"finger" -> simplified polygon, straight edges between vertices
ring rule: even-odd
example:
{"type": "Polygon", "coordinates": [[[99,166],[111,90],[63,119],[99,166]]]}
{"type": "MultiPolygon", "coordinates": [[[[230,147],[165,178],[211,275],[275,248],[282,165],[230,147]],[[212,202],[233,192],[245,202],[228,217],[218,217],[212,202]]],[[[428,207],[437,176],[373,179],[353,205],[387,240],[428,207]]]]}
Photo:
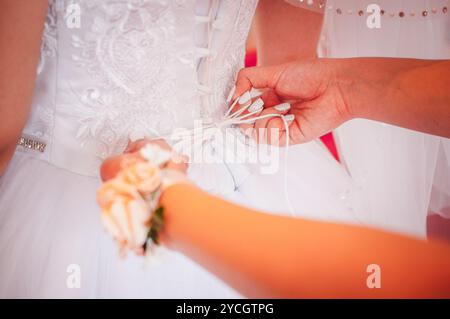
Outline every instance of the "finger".
{"type": "Polygon", "coordinates": [[[130,140],[124,152],[125,153],[131,153],[136,152],[144,146],[150,142],[150,140],[148,139],[140,139],[138,140],[132,141],[130,140]]]}
{"type": "Polygon", "coordinates": [[[272,107],[287,101],[284,101],[278,96],[274,90],[265,90],[261,97],[263,99],[265,108],[272,107]]]}
{"type": "Polygon", "coordinates": [[[100,174],[102,181],[106,181],[110,179],[114,178],[121,169],[121,160],[122,160],[121,156],[114,156],[116,157],[111,157],[105,160],[102,164],[100,168],[100,174]]]}
{"type": "Polygon", "coordinates": [[[156,139],[149,140],[149,142],[157,145],[163,149],[164,150],[172,151],[172,147],[166,142],[166,140],[159,138],[158,138],[156,139]]]}
{"type": "Polygon", "coordinates": [[[273,141],[278,143],[278,146],[282,147],[287,145],[287,143],[289,138],[289,144],[299,144],[307,142],[311,140],[305,132],[305,127],[306,119],[304,115],[304,110],[298,109],[295,105],[290,112],[292,113],[285,116],[286,123],[288,126],[288,132],[286,132],[285,126],[283,121],[283,127],[279,137],[279,141],[273,141]]]}
{"type": "MultiPolygon", "coordinates": [[[[253,99],[254,98],[259,97],[263,92],[265,90],[260,90],[255,88],[251,88],[250,91],[250,93],[253,99]]],[[[229,93],[227,98],[226,101],[228,103],[232,102],[234,100],[233,98],[235,94],[236,90],[236,85],[233,85],[233,87],[229,93]]]]}
{"type": "Polygon", "coordinates": [[[288,146],[288,140],[290,144],[298,144],[299,140],[298,138],[299,134],[297,133],[298,129],[298,121],[294,114],[287,114],[282,118],[278,118],[271,120],[268,124],[267,131],[272,134],[269,134],[268,141],[271,145],[275,145],[281,147],[288,146]]]}
{"type": "Polygon", "coordinates": [[[181,172],[182,173],[186,173],[188,168],[188,164],[186,163],[179,163],[169,162],[166,167],[166,168],[176,170],[181,172]]]}
{"type": "Polygon", "coordinates": [[[252,129],[254,125],[254,123],[248,123],[247,121],[254,117],[259,116],[262,111],[263,111],[264,107],[264,102],[261,97],[256,99],[252,103],[246,110],[239,114],[239,113],[240,112],[234,113],[238,115],[233,115],[235,123],[238,124],[242,132],[247,135],[251,136],[253,135],[251,135],[253,131],[252,129]],[[244,121],[243,123],[239,123],[240,121],[244,121]]]}
{"type": "Polygon", "coordinates": [[[123,152],[123,153],[127,153],[131,151],[130,150],[132,147],[134,142],[130,139],[128,139],[128,143],[123,152]]]}
{"type": "Polygon", "coordinates": [[[250,100],[244,103],[240,103],[244,101],[243,98],[245,98],[245,96],[240,96],[242,97],[239,97],[232,103],[227,112],[225,115],[227,117],[234,117],[245,112],[246,109],[251,105],[252,101],[250,100]]]}
{"type": "Polygon", "coordinates": [[[284,71],[287,65],[277,65],[275,66],[243,68],[238,74],[236,83],[236,87],[233,98],[236,98],[240,96],[245,92],[251,90],[251,88],[262,89],[275,89],[279,78],[284,71]]]}
{"type": "Polygon", "coordinates": [[[302,130],[300,128],[300,124],[304,121],[302,120],[303,116],[303,110],[299,110],[295,107],[292,113],[292,115],[295,117],[289,121],[289,135],[285,134],[283,134],[280,138],[280,146],[286,146],[287,142],[287,139],[289,139],[289,144],[298,144],[303,143],[307,141],[304,135],[302,130]]]}
{"type": "Polygon", "coordinates": [[[286,134],[286,125],[284,120],[278,117],[270,119],[269,119],[266,126],[266,132],[267,130],[266,137],[267,143],[271,145],[282,146],[281,142],[281,138],[286,134]]]}
{"type": "Polygon", "coordinates": [[[139,151],[141,148],[150,143],[151,143],[155,144],[166,150],[171,150],[171,148],[169,144],[163,139],[159,138],[155,139],[143,138],[145,139],[141,139],[134,141],[130,141],[127,147],[124,152],[125,153],[131,153],[139,151]]]}
{"type": "MultiPolygon", "coordinates": [[[[233,100],[233,102],[229,107],[228,111],[226,112],[225,116],[229,116],[243,113],[250,105],[262,95],[263,95],[264,91],[252,88],[248,91],[245,92],[240,96],[233,100]]],[[[227,100],[228,103],[232,100],[227,100]]],[[[232,92],[229,93],[231,93],[235,92],[233,89],[232,92]]]]}
{"type": "MultiPolygon", "coordinates": [[[[258,100],[262,100],[264,108],[272,107],[283,103],[288,101],[283,101],[276,93],[275,91],[271,90],[264,90],[257,98],[252,100],[252,102],[254,102],[258,100]]],[[[251,107],[250,105],[249,110],[251,107]]]]}
{"type": "Polygon", "coordinates": [[[176,155],[174,159],[167,164],[166,168],[177,170],[183,173],[186,173],[189,165],[188,162],[189,162],[189,158],[187,156],[183,155],[176,155]]]}
{"type": "Polygon", "coordinates": [[[189,165],[189,158],[188,156],[176,153],[168,143],[163,139],[155,139],[150,141],[152,143],[157,145],[163,149],[164,150],[171,151],[173,155],[171,160],[164,165],[167,168],[177,170],[183,173],[186,173],[189,165]]]}
{"type": "MultiPolygon", "coordinates": [[[[276,93],[272,90],[265,90],[263,91],[259,90],[260,94],[259,98],[253,101],[260,99],[263,100],[263,108],[273,107],[274,106],[282,103],[282,102],[276,93]]],[[[243,134],[253,138],[256,140],[257,138],[255,134],[254,123],[244,123],[239,125],[239,127],[243,133],[243,134]]],[[[249,114],[249,111],[245,111],[240,115],[245,115],[249,114]]],[[[262,114],[259,112],[252,116],[253,117],[257,116],[262,114]]],[[[249,110],[251,107],[250,105],[249,110]]]]}
{"type": "Polygon", "coordinates": [[[256,116],[263,110],[264,106],[264,101],[260,98],[258,98],[251,103],[248,108],[244,109],[246,110],[234,118],[238,120],[249,119],[256,116]]]}
{"type": "Polygon", "coordinates": [[[278,117],[271,117],[267,115],[273,114],[282,115],[286,114],[291,110],[291,105],[285,102],[269,108],[263,109],[265,110],[261,112],[260,116],[268,116],[258,120],[255,123],[255,131],[258,143],[271,143],[271,139],[274,138],[268,130],[268,125],[270,122],[272,123],[271,128],[280,130],[283,128],[281,126],[282,120],[278,117]],[[281,122],[276,121],[276,119],[280,120],[281,122]]]}

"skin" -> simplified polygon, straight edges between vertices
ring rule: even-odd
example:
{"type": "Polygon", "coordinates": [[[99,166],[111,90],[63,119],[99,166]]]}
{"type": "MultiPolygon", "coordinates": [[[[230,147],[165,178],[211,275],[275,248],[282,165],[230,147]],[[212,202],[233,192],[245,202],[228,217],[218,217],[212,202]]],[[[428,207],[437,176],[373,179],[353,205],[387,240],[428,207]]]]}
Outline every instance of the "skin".
{"type": "Polygon", "coordinates": [[[2,0],[0,14],[0,50],[1,54],[0,65],[1,74],[0,79],[0,176],[3,173],[16,148],[16,144],[28,117],[34,88],[34,84],[39,57],[41,38],[48,4],[46,0],[2,0]]]}
{"type": "MultiPolygon", "coordinates": [[[[450,298],[450,246],[436,241],[425,241],[369,228],[307,220],[263,213],[235,205],[205,193],[193,185],[184,183],[170,186],[163,191],[160,204],[164,207],[165,225],[160,237],[163,244],[188,256],[248,297],[298,298],[450,298]],[[381,267],[381,289],[369,289],[367,285],[368,276],[374,271],[366,268],[373,263],[381,267]]],[[[103,177],[112,178],[133,153],[127,153],[106,161],[102,166],[103,177]]],[[[186,172],[186,166],[173,167],[181,172],[186,172]]],[[[152,141],[142,140],[138,144],[143,145],[152,141]]],[[[162,140],[157,142],[168,147],[162,140]]]]}
{"type": "Polygon", "coordinates": [[[320,34],[323,17],[322,14],[299,8],[291,5],[284,1],[264,0],[259,0],[252,26],[251,39],[258,53],[257,61],[259,66],[265,66],[289,62],[301,59],[307,59],[316,57],[316,47],[320,34]],[[294,29],[296,32],[289,32],[294,29]]]}
{"type": "MultiPolygon", "coordinates": [[[[290,143],[304,143],[327,133],[346,121],[356,118],[362,118],[379,121],[440,136],[450,137],[450,92],[448,88],[450,81],[450,61],[446,60],[435,61],[408,59],[378,58],[352,58],[348,59],[320,59],[304,60],[273,66],[242,69],[237,80],[235,98],[251,88],[266,90],[262,98],[266,101],[265,108],[260,115],[272,113],[293,114],[296,118],[290,125],[290,143]],[[283,101],[291,101],[291,109],[284,112],[278,112],[272,106],[283,101]]],[[[255,122],[255,128],[277,128],[281,134],[266,139],[270,143],[285,145],[286,141],[285,129],[281,119],[266,119],[255,122]]],[[[248,125],[242,127],[248,130],[248,125]]],[[[258,135],[256,130],[253,135],[258,135]]]]}

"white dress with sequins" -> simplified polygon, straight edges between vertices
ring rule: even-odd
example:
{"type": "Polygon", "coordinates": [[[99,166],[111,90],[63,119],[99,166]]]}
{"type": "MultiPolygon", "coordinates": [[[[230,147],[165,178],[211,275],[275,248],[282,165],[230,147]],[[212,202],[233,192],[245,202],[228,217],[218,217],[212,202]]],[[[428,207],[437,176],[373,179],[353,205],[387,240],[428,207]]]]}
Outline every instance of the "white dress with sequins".
{"type": "MultiPolygon", "coordinates": [[[[445,218],[450,218],[450,140],[417,132],[378,122],[361,119],[355,119],[344,124],[334,132],[341,161],[346,168],[354,183],[351,191],[345,195],[353,208],[358,210],[356,217],[360,223],[425,238],[427,230],[427,215],[438,214],[445,218]]],[[[324,14],[324,21],[318,48],[318,56],[328,58],[383,57],[427,59],[450,59],[450,0],[444,0],[327,0],[284,0],[292,5],[324,14]]]]}
{"type": "MultiPolygon", "coordinates": [[[[240,296],[217,278],[177,252],[167,251],[158,264],[146,268],[142,258],[130,257],[126,260],[120,260],[112,239],[102,231],[95,195],[99,185],[98,168],[105,157],[122,152],[130,138],[167,136],[174,128],[192,126],[195,119],[215,119],[225,112],[227,95],[233,84],[237,71],[243,66],[246,37],[256,5],[256,0],[51,0],[45,28],[31,116],[24,130],[21,143],[5,174],[0,179],[0,297],[223,297],[240,296]]],[[[353,206],[345,197],[353,187],[347,173],[318,142],[292,147],[289,156],[288,194],[296,212],[306,217],[355,222],[353,206]]],[[[207,190],[243,204],[278,213],[288,212],[283,187],[283,166],[277,174],[263,175],[245,165],[224,162],[216,164],[193,164],[189,173],[192,179],[207,190]]]]}
{"type": "MultiPolygon", "coordinates": [[[[337,143],[341,158],[348,170],[355,184],[356,192],[352,195],[358,198],[365,223],[422,237],[426,236],[426,222],[428,214],[437,214],[450,219],[450,140],[368,120],[356,119],[346,123],[336,130],[337,143]]],[[[450,59],[450,0],[444,0],[382,0],[376,1],[364,0],[338,1],[340,0],[327,1],[325,17],[319,48],[319,56],[333,58],[356,57],[382,57],[432,59],[450,59]],[[367,11],[374,2],[379,5],[381,17],[379,28],[369,28],[367,21],[372,13],[367,11]]]]}

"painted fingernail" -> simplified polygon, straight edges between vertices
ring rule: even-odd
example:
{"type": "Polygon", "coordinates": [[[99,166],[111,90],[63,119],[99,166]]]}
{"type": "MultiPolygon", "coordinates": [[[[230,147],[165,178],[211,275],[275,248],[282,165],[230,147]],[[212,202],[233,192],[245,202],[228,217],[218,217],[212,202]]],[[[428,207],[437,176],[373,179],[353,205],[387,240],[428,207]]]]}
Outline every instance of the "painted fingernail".
{"type": "Polygon", "coordinates": [[[295,119],[295,115],[291,114],[287,114],[289,115],[285,115],[284,118],[287,122],[290,122],[294,120],[295,119]]]}
{"type": "Polygon", "coordinates": [[[274,109],[280,112],[283,112],[289,110],[291,106],[290,103],[284,103],[274,106],[274,109]]]}
{"type": "Polygon", "coordinates": [[[251,100],[251,96],[249,92],[250,91],[246,91],[239,99],[239,102],[237,103],[241,104],[241,105],[246,103],[251,100]]]}
{"type": "Polygon", "coordinates": [[[259,98],[253,102],[250,106],[248,110],[250,112],[254,112],[262,109],[263,108],[264,102],[261,98],[259,98]]]}
{"type": "Polygon", "coordinates": [[[129,152],[130,148],[131,150],[131,146],[132,142],[131,139],[128,139],[128,143],[125,149],[124,149],[123,153],[125,153],[129,152]]]}
{"type": "Polygon", "coordinates": [[[236,90],[236,86],[234,85],[229,94],[226,100],[227,103],[231,102],[232,99],[236,90]]]}
{"type": "Polygon", "coordinates": [[[252,88],[250,91],[251,98],[255,98],[261,96],[263,93],[264,92],[260,90],[255,88],[252,88]]]}

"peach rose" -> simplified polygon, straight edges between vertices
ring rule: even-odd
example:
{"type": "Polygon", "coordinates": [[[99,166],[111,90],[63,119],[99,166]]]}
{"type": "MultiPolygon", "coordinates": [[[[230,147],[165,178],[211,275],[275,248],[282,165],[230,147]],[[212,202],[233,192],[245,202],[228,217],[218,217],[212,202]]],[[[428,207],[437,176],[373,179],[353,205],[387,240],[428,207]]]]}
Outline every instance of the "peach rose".
{"type": "Polygon", "coordinates": [[[158,169],[152,165],[146,162],[139,162],[124,168],[118,173],[116,177],[104,183],[97,192],[97,200],[102,210],[102,221],[105,228],[117,241],[122,252],[128,249],[140,252],[147,239],[147,236],[150,229],[150,221],[156,204],[145,200],[145,197],[157,191],[161,184],[161,180],[158,169]]]}
{"type": "Polygon", "coordinates": [[[126,168],[119,173],[126,183],[133,185],[137,187],[138,191],[144,194],[148,194],[153,192],[159,187],[161,183],[161,179],[158,168],[152,165],[147,162],[139,162],[126,168]]]}

